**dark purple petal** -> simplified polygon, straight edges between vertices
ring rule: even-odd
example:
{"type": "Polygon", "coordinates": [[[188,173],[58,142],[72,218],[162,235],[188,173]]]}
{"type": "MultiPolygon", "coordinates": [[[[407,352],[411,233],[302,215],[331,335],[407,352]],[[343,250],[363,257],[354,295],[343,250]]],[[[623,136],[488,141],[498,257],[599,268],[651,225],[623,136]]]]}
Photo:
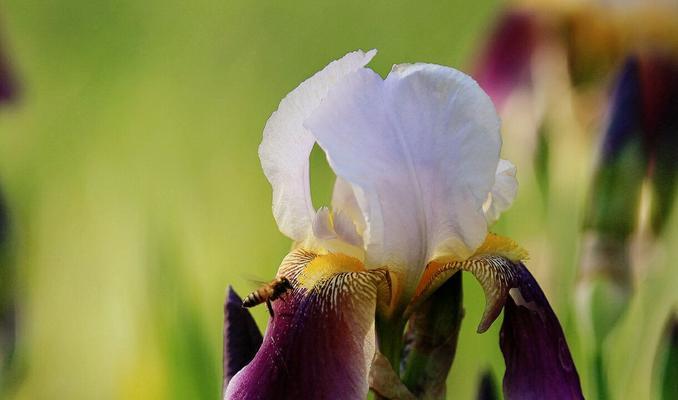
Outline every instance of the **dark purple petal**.
{"type": "Polygon", "coordinates": [[[224,373],[223,386],[224,391],[232,377],[252,360],[262,344],[262,336],[253,318],[248,310],[242,307],[242,301],[233,288],[229,286],[227,299],[224,306],[224,327],[223,370],[224,373]]]}
{"type": "Polygon", "coordinates": [[[642,129],[642,101],[638,58],[629,56],[619,75],[611,101],[610,110],[603,140],[600,159],[594,173],[583,222],[583,228],[601,233],[615,240],[625,240],[635,229],[638,219],[642,185],[648,166],[648,160],[646,148],[647,137],[642,129]]]}
{"type": "Polygon", "coordinates": [[[531,13],[518,11],[507,11],[501,14],[481,54],[474,78],[493,100],[497,109],[501,107],[507,95],[516,87],[529,81],[531,59],[537,43],[537,25],[535,16],[531,13]]]}
{"type": "Polygon", "coordinates": [[[606,163],[619,156],[620,152],[633,140],[641,137],[641,121],[642,117],[641,110],[642,99],[640,81],[639,63],[637,57],[628,57],[618,77],[611,101],[608,125],[604,136],[602,148],[602,162],[606,163]]]}
{"type": "Polygon", "coordinates": [[[503,382],[504,395],[508,399],[583,399],[579,378],[560,324],[555,314],[542,291],[533,277],[522,263],[513,263],[513,272],[519,291],[511,288],[511,295],[507,300],[504,307],[504,319],[500,334],[500,346],[505,359],[506,369],[503,382]]]}
{"type": "Polygon", "coordinates": [[[670,399],[675,398],[678,393],[678,316],[673,316],[668,322],[666,335],[663,361],[663,365],[659,365],[660,370],[661,382],[662,399],[670,399]]]}
{"type": "Polygon", "coordinates": [[[670,219],[671,212],[674,204],[676,185],[678,178],[678,141],[678,58],[662,54],[649,53],[640,57],[640,72],[643,100],[643,125],[648,144],[648,154],[650,158],[650,175],[653,194],[653,201],[651,207],[651,226],[656,233],[660,233],[670,219]]]}
{"type": "Polygon", "coordinates": [[[642,118],[643,128],[655,142],[651,147],[656,148],[661,131],[671,127],[675,128],[678,117],[676,113],[678,105],[678,57],[657,52],[648,52],[638,56],[639,62],[639,76],[642,94],[642,118]]]}
{"type": "Polygon", "coordinates": [[[504,319],[501,331],[500,346],[504,355],[506,367],[503,383],[505,399],[583,399],[579,378],[564,335],[558,320],[538,284],[523,264],[505,257],[510,254],[518,255],[520,251],[507,249],[515,243],[498,237],[488,236],[489,245],[478,254],[464,261],[456,261],[443,264],[433,262],[426,267],[431,269],[424,274],[429,280],[423,287],[420,297],[424,299],[443,282],[459,271],[471,272],[478,280],[486,295],[486,307],[478,328],[479,334],[488,329],[503,309],[504,319]]]}
{"type": "Polygon", "coordinates": [[[225,395],[225,399],[363,399],[368,391],[368,372],[375,350],[374,324],[378,286],[384,277],[383,273],[369,272],[339,272],[325,275],[317,280],[317,270],[309,272],[312,261],[326,261],[323,257],[331,258],[335,255],[318,256],[302,251],[295,251],[284,260],[278,275],[288,277],[295,289],[273,304],[275,316],[270,322],[261,348],[251,363],[244,368],[231,380],[225,395]],[[309,279],[314,281],[312,286],[308,286],[309,279]]]}

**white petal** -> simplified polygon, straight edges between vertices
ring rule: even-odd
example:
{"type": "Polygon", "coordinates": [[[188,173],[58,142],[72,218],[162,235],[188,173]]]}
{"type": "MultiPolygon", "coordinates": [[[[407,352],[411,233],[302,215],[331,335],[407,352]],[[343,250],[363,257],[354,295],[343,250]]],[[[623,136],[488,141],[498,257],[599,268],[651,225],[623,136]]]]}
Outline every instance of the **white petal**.
{"type": "Polygon", "coordinates": [[[309,182],[309,155],[315,142],[314,138],[303,126],[303,122],[316,108],[326,96],[330,88],[346,75],[366,65],[377,52],[373,50],[366,53],[359,51],[353,52],[332,63],[301,84],[281,101],[277,111],[272,114],[265,127],[263,140],[259,148],[259,154],[264,172],[273,188],[273,213],[279,228],[284,234],[295,240],[304,240],[310,233],[315,212],[311,201],[309,182]]]}
{"type": "MultiPolygon", "coordinates": [[[[331,212],[328,207],[321,207],[317,212],[314,218],[312,227],[314,237],[322,241],[328,241],[338,239],[352,246],[363,247],[363,242],[362,238],[357,231],[356,226],[353,221],[348,215],[341,211],[331,212]]],[[[329,243],[324,243],[326,247],[329,243]]]]}
{"type": "Polygon", "coordinates": [[[509,161],[501,159],[497,167],[495,181],[494,185],[483,207],[488,224],[494,223],[499,217],[501,213],[510,207],[517,193],[518,187],[518,183],[516,177],[516,167],[509,161]]]}
{"type": "Polygon", "coordinates": [[[351,218],[345,213],[340,211],[334,212],[333,226],[338,237],[345,242],[354,246],[363,247],[364,243],[362,238],[358,232],[355,224],[351,218]]]}
{"type": "Polygon", "coordinates": [[[317,212],[314,218],[312,226],[314,236],[319,239],[324,240],[328,240],[335,239],[337,235],[333,226],[330,211],[327,207],[321,207],[317,212]]]}
{"type": "Polygon", "coordinates": [[[332,196],[332,208],[336,211],[340,212],[350,217],[353,222],[358,233],[362,234],[366,228],[365,221],[355,195],[353,186],[344,179],[337,175],[332,196]]]}
{"type": "Polygon", "coordinates": [[[334,172],[362,190],[355,195],[366,218],[367,226],[364,236],[367,247],[367,262],[369,266],[389,265],[412,275],[406,282],[416,284],[425,263],[439,254],[467,257],[483,242],[487,228],[482,206],[493,184],[501,143],[498,117],[491,101],[472,79],[459,71],[437,65],[420,64],[396,66],[385,81],[369,69],[361,69],[349,75],[330,91],[329,95],[305,123],[327,154],[334,172]]]}

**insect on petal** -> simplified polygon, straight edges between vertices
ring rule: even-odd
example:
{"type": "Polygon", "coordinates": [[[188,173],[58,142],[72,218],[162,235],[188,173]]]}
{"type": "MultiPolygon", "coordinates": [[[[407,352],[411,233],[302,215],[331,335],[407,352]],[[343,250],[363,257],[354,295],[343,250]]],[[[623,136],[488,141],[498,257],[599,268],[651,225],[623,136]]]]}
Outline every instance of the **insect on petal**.
{"type": "Polygon", "coordinates": [[[375,350],[374,318],[379,287],[384,278],[383,272],[366,270],[348,257],[331,255],[321,256],[300,249],[292,252],[282,263],[278,276],[286,276],[295,288],[284,297],[272,303],[276,316],[271,320],[260,349],[251,363],[241,370],[231,381],[226,391],[225,399],[311,399],[334,398],[341,392],[341,398],[353,399],[365,398],[368,391],[368,372],[375,350]]]}

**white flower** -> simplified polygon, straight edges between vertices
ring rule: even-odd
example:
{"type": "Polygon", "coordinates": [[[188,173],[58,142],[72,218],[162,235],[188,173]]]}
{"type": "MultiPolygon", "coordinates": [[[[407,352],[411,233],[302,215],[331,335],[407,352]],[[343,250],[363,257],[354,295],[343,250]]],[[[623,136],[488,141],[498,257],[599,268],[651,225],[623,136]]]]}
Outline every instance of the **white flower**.
{"type": "Polygon", "coordinates": [[[439,257],[466,259],[482,244],[488,233],[488,223],[494,222],[502,211],[509,207],[516,193],[515,166],[499,158],[501,145],[498,116],[490,99],[470,77],[452,68],[429,64],[396,64],[385,80],[365,66],[377,52],[353,52],[330,64],[291,92],[267,122],[259,152],[264,171],[273,188],[273,211],[280,230],[302,246],[322,246],[331,251],[339,248],[361,258],[367,268],[387,267],[396,277],[396,293],[402,293],[405,302],[412,294],[428,262],[439,257]],[[331,211],[325,207],[315,211],[310,198],[309,155],[315,142],[320,145],[337,177],[331,211]]]}

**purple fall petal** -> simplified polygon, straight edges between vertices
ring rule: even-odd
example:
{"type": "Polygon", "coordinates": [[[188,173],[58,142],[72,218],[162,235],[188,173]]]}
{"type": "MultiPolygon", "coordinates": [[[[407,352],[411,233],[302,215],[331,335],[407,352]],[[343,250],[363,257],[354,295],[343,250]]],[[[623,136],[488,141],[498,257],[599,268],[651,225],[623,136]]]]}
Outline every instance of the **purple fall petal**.
{"type": "Polygon", "coordinates": [[[224,393],[230,379],[251,361],[260,347],[262,342],[262,336],[248,309],[242,307],[242,301],[233,288],[229,286],[227,299],[224,308],[224,332],[223,365],[224,376],[223,387],[224,393]]]}
{"type": "Polygon", "coordinates": [[[420,297],[426,299],[427,291],[434,290],[440,284],[459,271],[467,271],[474,275],[485,292],[486,300],[486,307],[478,329],[479,334],[487,330],[503,309],[504,319],[500,334],[500,346],[504,355],[506,370],[503,381],[504,397],[509,400],[554,399],[583,399],[579,378],[560,324],[540,287],[524,265],[520,262],[510,260],[492,250],[464,261],[456,261],[442,265],[430,265],[438,271],[420,297]]]}
{"type": "Polygon", "coordinates": [[[528,400],[533,399],[583,399],[579,378],[560,324],[545,296],[533,277],[521,262],[515,265],[514,273],[520,290],[519,293],[512,289],[512,295],[507,300],[504,307],[504,319],[500,334],[500,346],[505,359],[506,369],[503,382],[504,395],[508,399],[528,400]]]}
{"type": "Polygon", "coordinates": [[[273,303],[275,315],[270,321],[262,346],[251,363],[244,368],[231,380],[224,399],[267,399],[363,399],[368,391],[368,371],[375,349],[374,319],[376,304],[377,285],[384,277],[370,272],[348,272],[336,273],[316,283],[312,289],[304,289],[295,278],[304,268],[297,268],[295,275],[285,274],[296,289],[273,303]]]}

